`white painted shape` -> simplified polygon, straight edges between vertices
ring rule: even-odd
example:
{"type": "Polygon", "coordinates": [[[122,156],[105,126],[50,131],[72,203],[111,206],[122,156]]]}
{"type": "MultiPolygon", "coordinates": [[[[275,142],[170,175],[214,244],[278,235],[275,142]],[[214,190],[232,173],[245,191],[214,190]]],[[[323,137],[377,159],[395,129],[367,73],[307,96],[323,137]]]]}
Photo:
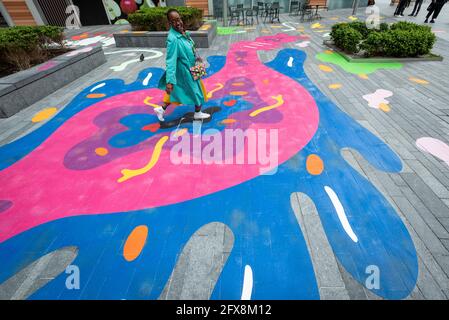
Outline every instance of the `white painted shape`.
{"type": "Polygon", "coordinates": [[[290,57],[287,63],[288,68],[289,67],[292,67],[293,66],[293,62],[294,58],[292,57],[290,57]]]}
{"type": "Polygon", "coordinates": [[[145,57],[145,59],[153,59],[161,57],[164,54],[160,51],[159,51],[151,49],[129,49],[125,50],[121,50],[117,51],[105,52],[105,55],[110,55],[124,53],[137,53],[148,52],[153,54],[145,57]]]}
{"type": "Polygon", "coordinates": [[[143,85],[146,86],[147,86],[152,76],[152,74],[153,73],[149,72],[146,77],[143,81],[143,85]]]}
{"type": "Polygon", "coordinates": [[[96,90],[105,86],[107,84],[103,82],[103,83],[100,84],[94,87],[89,91],[92,92],[96,90]]]}
{"type": "Polygon", "coordinates": [[[140,59],[134,59],[126,61],[121,64],[117,66],[113,66],[109,68],[115,72],[122,71],[130,64],[135,63],[140,61],[140,59]]]}
{"type": "Polygon", "coordinates": [[[296,43],[295,45],[300,47],[303,48],[308,47],[310,43],[310,41],[303,41],[299,43],[296,43]]]}
{"type": "Polygon", "coordinates": [[[358,242],[358,239],[351,226],[352,225],[350,225],[343,207],[338,197],[332,188],[325,186],[325,190],[329,197],[336,211],[341,224],[344,230],[348,235],[354,242],[358,242]]]}
{"type": "Polygon", "coordinates": [[[296,27],[295,29],[294,27],[290,25],[292,23],[284,23],[286,22],[282,23],[282,25],[286,27],[286,29],[283,29],[281,30],[285,32],[290,31],[296,31],[296,27]]]}
{"type": "Polygon", "coordinates": [[[242,291],[241,300],[251,300],[251,296],[253,287],[253,273],[251,267],[248,265],[245,266],[244,275],[243,287],[242,291]]]}
{"type": "Polygon", "coordinates": [[[115,43],[115,42],[114,38],[109,37],[97,36],[80,40],[72,41],[71,40],[67,41],[66,42],[67,45],[71,47],[72,46],[89,46],[93,44],[101,42],[106,47],[110,45],[115,43]],[[110,42],[112,38],[112,43],[110,43],[110,42]]]}

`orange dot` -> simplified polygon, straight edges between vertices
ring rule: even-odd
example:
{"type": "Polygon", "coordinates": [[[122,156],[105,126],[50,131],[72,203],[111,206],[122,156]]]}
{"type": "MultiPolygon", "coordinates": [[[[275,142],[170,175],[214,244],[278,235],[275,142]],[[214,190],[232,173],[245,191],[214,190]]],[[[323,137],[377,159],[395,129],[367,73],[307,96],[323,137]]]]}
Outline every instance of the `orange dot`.
{"type": "Polygon", "coordinates": [[[414,77],[410,77],[409,80],[419,84],[423,84],[425,85],[430,83],[427,80],[421,79],[414,77]]]}
{"type": "Polygon", "coordinates": [[[332,84],[331,83],[328,87],[331,89],[338,89],[342,87],[342,84],[336,83],[332,84]]]}
{"type": "Polygon", "coordinates": [[[319,69],[325,72],[333,72],[333,69],[331,67],[321,64],[319,65],[319,69]]]}
{"type": "Polygon", "coordinates": [[[160,128],[160,124],[158,123],[152,123],[154,124],[150,124],[143,127],[142,130],[148,131],[155,132],[160,128]]]}
{"type": "Polygon", "coordinates": [[[143,225],[138,226],[131,232],[126,241],[123,250],[123,255],[126,261],[130,262],[134,260],[139,256],[145,245],[148,233],[148,227],[143,225]]]}
{"type": "Polygon", "coordinates": [[[237,100],[233,99],[231,100],[225,101],[223,104],[226,106],[230,107],[236,104],[237,100]]]}
{"type": "Polygon", "coordinates": [[[368,79],[368,75],[364,74],[358,74],[359,78],[366,80],[368,79]]]}
{"type": "Polygon", "coordinates": [[[52,116],[57,112],[57,108],[48,108],[44,109],[34,115],[31,121],[34,123],[40,122],[46,120],[52,116]]]}
{"type": "Polygon", "coordinates": [[[95,149],[95,153],[100,156],[105,156],[109,153],[108,149],[101,147],[95,149]]]}
{"type": "Polygon", "coordinates": [[[306,168],[308,172],[312,175],[320,175],[324,169],[324,164],[322,160],[319,156],[315,154],[312,154],[308,156],[306,162],[306,168]]]}
{"type": "Polygon", "coordinates": [[[234,123],[237,121],[234,119],[225,119],[222,121],[220,121],[224,124],[229,124],[234,123]]]}
{"type": "Polygon", "coordinates": [[[385,112],[389,112],[391,109],[389,105],[385,103],[380,103],[379,105],[379,109],[385,112]]]}
{"type": "Polygon", "coordinates": [[[240,96],[246,95],[249,93],[245,91],[233,91],[229,93],[231,94],[229,95],[233,95],[240,96]]]}
{"type": "Polygon", "coordinates": [[[90,98],[101,98],[106,96],[105,94],[99,93],[97,94],[89,94],[85,97],[90,98]]]}

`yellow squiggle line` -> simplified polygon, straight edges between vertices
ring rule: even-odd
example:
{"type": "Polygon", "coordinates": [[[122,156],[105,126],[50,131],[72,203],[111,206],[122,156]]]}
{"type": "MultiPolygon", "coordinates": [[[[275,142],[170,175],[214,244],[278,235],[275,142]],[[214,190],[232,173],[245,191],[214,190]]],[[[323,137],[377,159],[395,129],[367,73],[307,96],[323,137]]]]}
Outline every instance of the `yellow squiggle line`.
{"type": "Polygon", "coordinates": [[[119,184],[120,183],[139,175],[145,174],[146,173],[150,170],[152,169],[159,159],[162,149],[163,145],[165,144],[169,137],[167,136],[163,136],[165,137],[160,138],[158,142],[156,144],[150,160],[148,164],[144,167],[139,169],[132,170],[134,169],[125,169],[121,170],[122,176],[122,177],[118,179],[119,184]]]}
{"type": "Polygon", "coordinates": [[[218,83],[214,85],[218,87],[212,90],[207,93],[207,97],[210,99],[215,92],[220,90],[224,88],[224,85],[220,83],[218,83]]]}
{"type": "Polygon", "coordinates": [[[284,101],[282,95],[278,95],[276,96],[272,96],[271,98],[275,99],[277,102],[275,104],[268,106],[260,108],[250,113],[250,117],[254,117],[261,113],[278,107],[284,104],[284,101]]]}
{"type": "Polygon", "coordinates": [[[154,108],[160,107],[160,105],[155,104],[148,102],[153,98],[149,96],[147,96],[144,101],[144,104],[151,106],[154,108]]]}

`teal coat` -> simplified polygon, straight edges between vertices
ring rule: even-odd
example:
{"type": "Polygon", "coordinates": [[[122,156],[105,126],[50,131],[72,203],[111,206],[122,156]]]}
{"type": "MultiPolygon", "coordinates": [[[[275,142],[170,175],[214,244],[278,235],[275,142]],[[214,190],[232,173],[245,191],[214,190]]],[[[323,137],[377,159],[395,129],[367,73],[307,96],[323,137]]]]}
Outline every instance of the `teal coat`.
{"type": "Polygon", "coordinates": [[[195,57],[193,49],[194,43],[187,31],[186,33],[187,37],[178,32],[174,29],[170,28],[167,39],[166,71],[160,79],[158,87],[164,91],[166,87],[166,84],[171,83],[175,87],[170,95],[170,102],[176,102],[187,105],[193,105],[200,106],[205,102],[205,98],[201,86],[200,80],[194,80],[189,69],[195,65],[195,57]]]}

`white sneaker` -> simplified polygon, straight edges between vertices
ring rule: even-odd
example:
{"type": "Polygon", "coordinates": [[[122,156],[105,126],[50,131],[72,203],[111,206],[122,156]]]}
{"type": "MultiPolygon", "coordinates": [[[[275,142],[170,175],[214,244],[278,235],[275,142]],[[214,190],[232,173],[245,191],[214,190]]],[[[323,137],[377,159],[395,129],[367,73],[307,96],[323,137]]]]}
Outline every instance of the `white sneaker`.
{"type": "Polygon", "coordinates": [[[163,122],[164,121],[164,117],[163,116],[165,112],[165,110],[161,107],[156,107],[158,108],[154,108],[154,110],[159,120],[159,121],[163,122]]]}
{"type": "Polygon", "coordinates": [[[210,114],[204,113],[200,111],[201,112],[195,112],[194,115],[194,119],[198,120],[205,119],[209,118],[210,116],[210,114]]]}

